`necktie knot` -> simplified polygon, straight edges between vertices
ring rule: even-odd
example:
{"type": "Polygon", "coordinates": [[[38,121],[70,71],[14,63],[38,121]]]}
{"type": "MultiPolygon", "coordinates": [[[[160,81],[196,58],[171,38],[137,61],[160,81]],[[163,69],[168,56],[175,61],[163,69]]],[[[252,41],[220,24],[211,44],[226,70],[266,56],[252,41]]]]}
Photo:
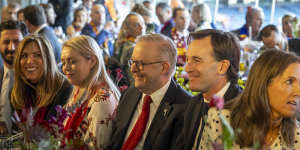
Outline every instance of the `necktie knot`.
{"type": "Polygon", "coordinates": [[[144,98],[144,106],[146,104],[150,104],[152,101],[151,96],[147,95],[145,95],[144,98]]]}

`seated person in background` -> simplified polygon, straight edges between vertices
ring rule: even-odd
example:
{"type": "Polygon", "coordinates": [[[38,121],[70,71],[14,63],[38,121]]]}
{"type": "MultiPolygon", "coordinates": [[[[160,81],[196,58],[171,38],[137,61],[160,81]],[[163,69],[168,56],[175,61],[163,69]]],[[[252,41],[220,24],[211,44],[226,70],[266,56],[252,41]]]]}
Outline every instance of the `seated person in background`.
{"type": "Polygon", "coordinates": [[[97,43],[92,37],[82,35],[70,39],[63,45],[62,56],[62,70],[67,77],[69,82],[75,86],[71,96],[66,106],[65,107],[69,114],[64,127],[65,131],[70,131],[65,134],[68,139],[79,140],[87,144],[90,149],[101,149],[110,141],[112,120],[114,116],[114,112],[117,106],[120,95],[120,92],[107,73],[102,53],[103,53],[97,43]],[[77,116],[83,116],[80,118],[77,116]],[[78,124],[75,126],[72,124],[78,124]]]}
{"type": "Polygon", "coordinates": [[[159,20],[161,25],[160,26],[161,29],[160,32],[161,33],[165,35],[167,35],[174,26],[174,21],[172,17],[172,10],[170,6],[167,3],[161,2],[156,5],[156,13],[157,17],[159,20]]]}
{"type": "Polygon", "coordinates": [[[57,37],[54,31],[47,23],[47,19],[44,11],[42,7],[38,5],[31,5],[26,7],[25,7],[23,11],[24,15],[24,22],[28,28],[30,33],[35,34],[41,35],[47,38],[48,41],[49,39],[51,46],[54,48],[52,48],[55,58],[56,62],[58,63],[60,62],[61,48],[61,43],[59,42],[57,37]]]}
{"type": "Polygon", "coordinates": [[[219,111],[215,108],[211,108],[208,112],[208,117],[201,141],[200,149],[203,150],[210,149],[212,142],[220,142],[222,136],[222,124],[220,120],[219,113],[223,114],[233,129],[235,134],[235,141],[232,149],[237,150],[251,150],[256,144],[257,148],[265,150],[269,149],[273,150],[294,149],[298,149],[300,146],[300,127],[295,118],[295,114],[297,109],[297,104],[300,100],[300,57],[285,52],[276,50],[271,50],[262,53],[252,66],[245,88],[241,95],[229,103],[225,105],[224,109],[219,111]]]}
{"type": "Polygon", "coordinates": [[[84,7],[81,7],[77,8],[74,12],[74,19],[71,25],[68,27],[66,33],[67,31],[68,38],[70,38],[80,35],[83,28],[87,22],[87,20],[88,18],[86,9],[84,7]]]}
{"type": "Polygon", "coordinates": [[[24,11],[23,13],[24,9],[23,7],[22,9],[20,9],[17,13],[17,20],[24,23],[25,18],[24,17],[24,11]]]}
{"type": "Polygon", "coordinates": [[[49,26],[53,27],[55,23],[56,14],[54,10],[53,5],[50,3],[46,3],[48,4],[40,4],[40,6],[42,6],[44,10],[46,16],[47,22],[49,26]]]}
{"type": "Polygon", "coordinates": [[[41,36],[35,35],[29,35],[22,40],[16,53],[15,63],[14,67],[15,69],[15,79],[12,91],[11,98],[11,102],[14,109],[18,112],[23,112],[20,110],[25,109],[28,111],[32,108],[38,110],[37,114],[44,113],[44,119],[47,120],[52,116],[56,116],[56,106],[59,105],[63,106],[67,101],[72,90],[72,86],[66,80],[63,75],[58,69],[53,52],[51,45],[47,39],[41,36]]]}
{"type": "Polygon", "coordinates": [[[87,21],[90,22],[91,20],[91,18],[90,17],[93,5],[93,4],[95,0],[82,0],[82,5],[79,7],[84,7],[86,9],[87,13],[87,18],[88,16],[87,21]]]}
{"type": "Polygon", "coordinates": [[[205,29],[211,29],[213,28],[212,23],[212,18],[209,6],[208,5],[204,3],[200,3],[192,7],[191,18],[191,23],[195,24],[194,25],[194,30],[192,31],[197,31],[205,29]]]}
{"type": "Polygon", "coordinates": [[[291,38],[298,37],[295,34],[295,32],[293,28],[293,21],[294,23],[296,18],[295,15],[291,14],[285,14],[282,18],[281,22],[282,24],[282,31],[286,36],[287,38],[291,38]]]}
{"type": "Polygon", "coordinates": [[[151,11],[153,10],[153,3],[152,2],[148,0],[144,0],[142,3],[144,7],[145,7],[151,11]]]}
{"type": "Polygon", "coordinates": [[[144,21],[146,25],[146,34],[155,33],[159,33],[160,31],[158,30],[160,30],[159,26],[155,23],[153,22],[152,17],[150,10],[147,9],[147,8],[140,4],[136,4],[131,11],[131,12],[135,12],[141,15],[144,19],[144,21]]]}
{"type": "Polygon", "coordinates": [[[177,58],[177,66],[184,66],[186,58],[187,42],[187,38],[189,33],[188,30],[187,31],[190,21],[190,16],[188,11],[183,8],[175,8],[173,11],[173,17],[175,25],[170,31],[171,32],[167,33],[167,36],[171,38],[174,42],[176,44],[178,57],[177,58]]]}
{"type": "Polygon", "coordinates": [[[54,30],[57,37],[60,43],[63,43],[66,39],[66,35],[65,35],[61,26],[58,26],[54,27],[56,18],[57,17],[52,4],[50,3],[46,3],[48,4],[41,4],[39,5],[43,7],[47,22],[48,25],[54,29],[52,30],[54,30]]]}
{"type": "Polygon", "coordinates": [[[284,34],[280,32],[276,26],[274,25],[267,25],[260,31],[259,35],[258,40],[261,40],[263,43],[264,44],[260,49],[261,52],[267,49],[274,48],[278,49],[279,50],[288,51],[288,45],[287,40],[284,34]]]}
{"type": "Polygon", "coordinates": [[[105,24],[105,8],[100,4],[94,4],[92,8],[91,15],[91,22],[90,22],[83,27],[81,35],[87,35],[92,37],[97,41],[98,45],[102,48],[108,49],[110,55],[114,54],[113,53],[113,45],[111,39],[113,35],[112,34],[112,30],[114,30],[114,26],[113,22],[106,22],[105,24]]]}
{"type": "Polygon", "coordinates": [[[257,40],[260,29],[262,24],[263,24],[264,18],[264,13],[262,9],[258,7],[251,7],[249,6],[247,11],[246,14],[246,24],[242,27],[236,30],[232,31],[232,32],[238,36],[241,41],[247,37],[251,39],[252,40],[257,40]],[[250,32],[251,30],[251,34],[250,32]]]}
{"type": "Polygon", "coordinates": [[[134,47],[136,43],[135,41],[138,36],[146,34],[145,33],[145,24],[143,19],[140,14],[135,13],[131,13],[126,16],[126,17],[122,24],[118,37],[115,44],[115,52],[114,56],[120,61],[120,64],[124,66],[126,71],[129,77],[130,83],[134,83],[133,79],[129,70],[128,63],[128,61],[131,57],[134,47]]]}
{"type": "Polygon", "coordinates": [[[2,8],[2,13],[0,14],[2,14],[1,18],[1,22],[10,21],[8,20],[17,21],[17,13],[20,8],[20,4],[18,3],[12,2],[14,3],[9,3],[7,6],[2,8]]]}

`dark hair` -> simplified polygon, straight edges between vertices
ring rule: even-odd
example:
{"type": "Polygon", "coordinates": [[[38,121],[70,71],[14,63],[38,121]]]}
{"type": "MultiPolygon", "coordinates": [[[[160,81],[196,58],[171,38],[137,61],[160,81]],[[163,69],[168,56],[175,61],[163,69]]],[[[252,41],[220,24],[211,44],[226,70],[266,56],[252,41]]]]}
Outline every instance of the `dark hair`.
{"type": "Polygon", "coordinates": [[[176,18],[176,16],[178,11],[185,11],[185,9],[180,7],[175,8],[173,10],[172,17],[175,18],[176,18]]]}
{"type": "MultiPolygon", "coordinates": [[[[23,36],[26,36],[28,34],[28,30],[25,24],[19,21],[16,21],[10,20],[5,22],[4,22],[0,24],[0,33],[5,30],[12,30],[16,29],[20,30],[23,36]]],[[[1,33],[0,35],[1,37],[1,33]]]]}
{"type": "Polygon", "coordinates": [[[22,13],[24,13],[24,8],[20,9],[19,9],[17,13],[17,17],[20,17],[18,16],[22,13]]]}
{"type": "Polygon", "coordinates": [[[25,20],[26,20],[31,24],[35,26],[39,26],[46,23],[47,22],[45,13],[42,7],[38,5],[31,5],[24,8],[24,16],[25,20]]]}
{"type": "Polygon", "coordinates": [[[272,31],[277,32],[275,33],[279,33],[279,31],[277,27],[275,25],[271,24],[266,26],[260,31],[258,38],[258,40],[260,40],[261,41],[263,36],[264,38],[265,36],[265,38],[270,36],[272,31]]]}
{"type": "Polygon", "coordinates": [[[156,7],[156,8],[160,8],[165,11],[170,10],[168,9],[172,9],[171,8],[167,3],[161,2],[157,4],[156,7]]]}
{"type": "MultiPolygon", "coordinates": [[[[242,147],[250,147],[258,143],[261,147],[264,143],[264,139],[267,133],[270,129],[271,115],[272,111],[269,102],[268,93],[267,89],[272,80],[276,77],[282,74],[290,64],[296,63],[300,63],[300,58],[293,54],[282,51],[274,50],[270,50],[262,53],[258,59],[254,63],[250,71],[246,85],[244,90],[241,95],[231,102],[224,107],[231,110],[230,121],[231,125],[235,131],[237,137],[236,142],[242,147]],[[239,132],[238,130],[243,131],[239,132]]],[[[289,146],[292,146],[294,142],[295,118],[293,117],[284,117],[281,122],[281,134],[285,143],[289,146]]]]}
{"type": "Polygon", "coordinates": [[[189,44],[192,40],[195,40],[202,39],[208,36],[212,37],[211,38],[211,44],[213,48],[213,54],[212,54],[217,61],[225,60],[225,59],[230,61],[230,65],[226,73],[226,74],[228,81],[233,82],[231,83],[236,83],[238,79],[239,66],[240,58],[240,46],[238,38],[236,36],[229,32],[224,32],[220,30],[210,29],[205,29],[207,30],[203,30],[196,32],[194,32],[190,33],[188,40],[189,44]]]}

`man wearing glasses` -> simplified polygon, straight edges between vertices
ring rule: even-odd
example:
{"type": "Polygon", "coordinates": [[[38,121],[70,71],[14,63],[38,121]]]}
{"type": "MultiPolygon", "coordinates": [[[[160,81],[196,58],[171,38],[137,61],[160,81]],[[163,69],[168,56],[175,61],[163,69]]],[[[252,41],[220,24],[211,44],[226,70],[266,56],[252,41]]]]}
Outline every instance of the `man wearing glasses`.
{"type": "Polygon", "coordinates": [[[113,123],[113,132],[111,142],[107,149],[118,150],[153,150],[174,149],[169,146],[174,145],[174,144],[179,133],[182,127],[183,119],[184,104],[192,97],[178,85],[176,83],[172,78],[175,71],[176,61],[176,47],[170,39],[160,34],[151,34],[149,35],[142,36],[138,39],[131,58],[129,61],[131,71],[135,82],[134,87],[129,88],[121,97],[117,111],[117,115],[113,123]]]}

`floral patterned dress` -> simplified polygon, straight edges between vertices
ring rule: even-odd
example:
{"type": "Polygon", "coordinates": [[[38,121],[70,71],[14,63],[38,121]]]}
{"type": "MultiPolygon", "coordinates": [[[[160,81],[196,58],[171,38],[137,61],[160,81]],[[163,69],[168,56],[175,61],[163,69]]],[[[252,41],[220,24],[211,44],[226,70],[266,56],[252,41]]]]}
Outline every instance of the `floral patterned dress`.
{"type": "Polygon", "coordinates": [[[111,90],[106,87],[102,87],[89,96],[87,96],[87,90],[81,91],[81,96],[75,103],[74,100],[80,91],[80,90],[75,91],[72,98],[65,107],[70,115],[66,120],[65,125],[65,131],[69,132],[73,141],[78,141],[82,142],[91,149],[103,149],[109,142],[112,130],[111,125],[112,127],[112,121],[116,107],[117,107],[118,101],[115,97],[111,90]],[[82,120],[78,119],[82,115],[82,120]],[[78,127],[74,127],[78,122],[78,127]]]}
{"type": "MultiPolygon", "coordinates": [[[[205,126],[203,132],[201,142],[199,148],[199,150],[203,150],[212,149],[211,146],[211,142],[216,142],[220,140],[222,135],[222,126],[221,121],[219,115],[219,113],[223,113],[222,114],[226,119],[229,123],[230,115],[230,111],[224,109],[220,111],[219,111],[215,108],[211,108],[208,112],[208,118],[205,126]]],[[[269,149],[272,150],[296,150],[300,149],[300,126],[298,122],[297,123],[294,141],[294,147],[292,148],[287,147],[283,140],[281,133],[279,132],[277,137],[272,144],[269,149]]],[[[234,144],[233,150],[250,150],[253,148],[240,148],[239,144],[234,144]]]]}

